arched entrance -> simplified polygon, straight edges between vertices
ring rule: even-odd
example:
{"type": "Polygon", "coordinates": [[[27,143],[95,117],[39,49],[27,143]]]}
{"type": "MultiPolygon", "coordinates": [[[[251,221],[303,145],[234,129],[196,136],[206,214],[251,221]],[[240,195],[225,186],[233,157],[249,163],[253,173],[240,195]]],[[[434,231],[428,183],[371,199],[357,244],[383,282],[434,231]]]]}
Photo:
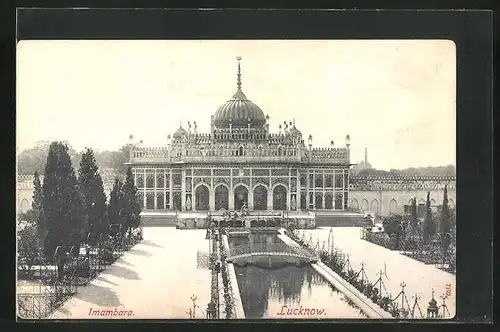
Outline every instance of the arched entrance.
{"type": "Polygon", "coordinates": [[[223,208],[223,209],[228,210],[228,189],[225,185],[220,185],[216,187],[215,192],[215,210],[219,210],[223,208]]]}
{"type": "Polygon", "coordinates": [[[248,203],[248,189],[241,185],[237,187],[236,187],[234,191],[234,209],[239,211],[242,207],[244,203],[248,203]]]}
{"type": "Polygon", "coordinates": [[[397,211],[397,201],[394,199],[393,198],[390,202],[389,207],[389,211],[390,213],[395,214],[397,211]]]}
{"type": "Polygon", "coordinates": [[[195,205],[196,210],[200,211],[209,210],[209,191],[208,187],[204,185],[201,185],[196,188],[195,195],[196,202],[195,205]]]}
{"type": "Polygon", "coordinates": [[[373,199],[370,206],[370,211],[375,214],[379,214],[379,204],[378,200],[374,199],[373,199]]]}
{"type": "Polygon", "coordinates": [[[356,209],[356,210],[359,209],[359,204],[358,200],[354,198],[354,199],[351,200],[351,208],[356,209]]]}
{"type": "Polygon", "coordinates": [[[448,198],[448,205],[450,209],[454,209],[455,208],[455,204],[454,200],[450,198],[449,200],[448,198]]]}
{"type": "Polygon", "coordinates": [[[29,203],[27,199],[23,199],[21,202],[21,213],[26,213],[29,209],[29,203]]]}
{"type": "Polygon", "coordinates": [[[273,190],[273,209],[276,210],[284,210],[286,209],[287,199],[286,195],[287,193],[286,188],[282,185],[277,185],[273,190]]]}
{"type": "Polygon", "coordinates": [[[268,194],[267,188],[262,185],[258,185],[254,190],[253,192],[254,202],[253,200],[254,206],[254,210],[267,210],[267,192],[268,194]]]}

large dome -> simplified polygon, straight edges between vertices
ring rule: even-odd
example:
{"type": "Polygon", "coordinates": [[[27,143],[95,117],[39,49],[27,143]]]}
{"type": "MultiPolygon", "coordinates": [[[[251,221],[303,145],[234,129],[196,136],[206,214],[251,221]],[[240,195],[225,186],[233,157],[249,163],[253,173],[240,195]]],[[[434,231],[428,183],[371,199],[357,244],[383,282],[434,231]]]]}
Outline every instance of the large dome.
{"type": "MultiPolygon", "coordinates": [[[[262,127],[266,122],[266,118],[262,110],[254,103],[247,99],[241,88],[241,70],[239,62],[238,63],[237,86],[237,90],[233,97],[220,107],[213,116],[213,124],[219,128],[227,128],[231,123],[233,127],[247,127],[250,122],[251,127],[262,127]]],[[[242,57],[237,57],[238,62],[242,57]]]]}
{"type": "Polygon", "coordinates": [[[262,110],[255,104],[246,98],[243,92],[239,89],[230,101],[229,100],[218,109],[214,115],[213,122],[215,126],[220,128],[229,127],[230,122],[234,127],[247,127],[250,122],[251,127],[262,127],[266,122],[265,116],[262,110]]]}

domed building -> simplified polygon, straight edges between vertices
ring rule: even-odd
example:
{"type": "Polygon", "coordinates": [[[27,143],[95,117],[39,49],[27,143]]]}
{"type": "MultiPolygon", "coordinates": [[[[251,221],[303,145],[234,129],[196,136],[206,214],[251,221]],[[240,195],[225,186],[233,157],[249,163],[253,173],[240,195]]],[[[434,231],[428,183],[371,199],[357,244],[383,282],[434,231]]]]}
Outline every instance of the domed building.
{"type": "Polygon", "coordinates": [[[328,146],[323,148],[313,147],[313,138],[310,134],[306,141],[294,121],[284,121],[277,132],[269,132],[269,114],[252,101],[243,93],[240,60],[238,56],[236,92],[212,114],[210,133],[199,132],[196,122],[188,122],[186,129],[181,125],[169,139],[165,147],[148,148],[131,144],[130,161],[138,189],[143,196],[144,210],[172,210],[193,212],[248,209],[249,213],[279,212],[322,211],[345,211],[348,207],[349,185],[348,172],[350,165],[350,140],[347,134],[345,147],[328,146]]]}

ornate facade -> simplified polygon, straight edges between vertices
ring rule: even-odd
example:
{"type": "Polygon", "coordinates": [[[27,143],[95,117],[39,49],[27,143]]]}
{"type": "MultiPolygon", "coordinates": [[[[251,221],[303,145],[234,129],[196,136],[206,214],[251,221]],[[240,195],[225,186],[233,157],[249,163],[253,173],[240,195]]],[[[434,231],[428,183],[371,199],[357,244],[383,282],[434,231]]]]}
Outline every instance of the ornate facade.
{"type": "Polygon", "coordinates": [[[149,210],[210,211],[223,209],[236,211],[246,204],[250,211],[271,210],[335,210],[342,211],[348,209],[349,195],[350,140],[347,134],[345,147],[334,147],[322,148],[313,147],[312,135],[305,142],[294,121],[285,121],[276,134],[269,131],[269,119],[259,107],[247,98],[242,89],[240,64],[238,59],[237,86],[235,94],[212,115],[210,133],[198,133],[196,122],[188,123],[187,130],[180,126],[163,147],[144,147],[139,144],[131,144],[129,165],[132,166],[136,184],[143,199],[144,209],[149,210]]]}

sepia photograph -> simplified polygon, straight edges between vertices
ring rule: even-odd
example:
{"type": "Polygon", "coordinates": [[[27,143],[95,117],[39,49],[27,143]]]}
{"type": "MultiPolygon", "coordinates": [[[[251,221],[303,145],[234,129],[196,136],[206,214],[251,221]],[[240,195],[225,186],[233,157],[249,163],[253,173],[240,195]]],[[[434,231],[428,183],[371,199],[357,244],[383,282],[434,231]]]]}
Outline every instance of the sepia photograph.
{"type": "Polygon", "coordinates": [[[16,46],[16,238],[16,306],[18,319],[41,320],[155,319],[210,320],[322,319],[411,320],[450,320],[456,316],[456,89],[457,63],[456,44],[450,40],[343,40],[21,40],[16,46]]]}

